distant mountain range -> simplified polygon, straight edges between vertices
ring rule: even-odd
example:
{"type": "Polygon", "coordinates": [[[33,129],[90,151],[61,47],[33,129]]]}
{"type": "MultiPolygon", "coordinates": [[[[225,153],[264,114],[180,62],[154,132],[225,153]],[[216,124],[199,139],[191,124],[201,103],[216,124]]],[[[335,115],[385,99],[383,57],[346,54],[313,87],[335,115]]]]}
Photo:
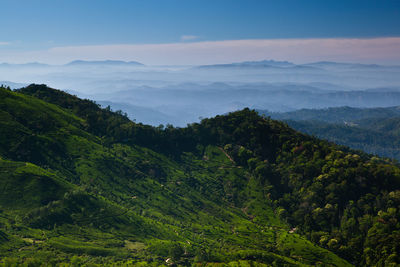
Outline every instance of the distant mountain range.
{"type": "Polygon", "coordinates": [[[400,66],[392,66],[373,64],[349,63],[333,62],[325,61],[315,62],[303,64],[295,64],[291,62],[285,61],[263,60],[261,61],[248,61],[235,63],[225,64],[202,65],[197,67],[201,69],[216,68],[276,68],[289,69],[293,68],[302,69],[308,69],[312,70],[321,69],[344,68],[354,68],[352,69],[361,68],[365,69],[382,68],[400,68],[400,66]]]}
{"type": "Polygon", "coordinates": [[[269,60],[240,62],[236,63],[201,66],[146,66],[140,63],[115,60],[92,61],[76,60],[67,64],[55,66],[38,63],[20,64],[0,64],[0,80],[9,81],[23,84],[44,83],[68,91],[74,90],[76,95],[98,101],[108,101],[113,109],[123,106],[131,119],[152,125],[167,124],[182,126],[198,121],[200,117],[209,117],[248,107],[278,112],[285,112],[308,108],[318,108],[346,106],[363,108],[368,107],[387,107],[400,105],[400,68],[395,66],[386,66],[371,64],[327,62],[323,61],[306,64],[296,64],[292,62],[269,60]]]}
{"type": "Polygon", "coordinates": [[[52,66],[47,64],[35,62],[31,62],[29,63],[16,64],[12,63],[0,63],[0,68],[20,67],[37,67],[35,68],[40,67],[45,67],[52,66]]]}
{"type": "MultiPolygon", "coordinates": [[[[222,64],[201,65],[194,67],[199,69],[214,68],[284,68],[312,69],[348,68],[361,68],[365,69],[382,68],[400,68],[400,66],[392,65],[365,64],[357,63],[348,63],[324,61],[314,62],[302,64],[297,64],[286,61],[264,60],[259,61],[248,61],[232,63],[222,64]]],[[[145,66],[144,64],[136,61],[108,60],[75,60],[61,66],[99,65],[118,66],[145,66]]],[[[27,67],[37,67],[56,66],[38,62],[32,62],[19,64],[9,63],[0,63],[0,67],[24,66],[27,67]]]]}
{"type": "Polygon", "coordinates": [[[284,68],[297,66],[295,64],[290,62],[284,61],[264,60],[261,61],[248,61],[235,63],[225,64],[204,65],[197,67],[200,68],[251,68],[264,68],[273,67],[284,68]]]}
{"type": "Polygon", "coordinates": [[[62,66],[95,66],[99,65],[104,66],[145,66],[142,63],[134,61],[128,61],[112,60],[92,61],[80,60],[76,60],[63,65],[52,65],[41,63],[35,62],[19,64],[5,63],[0,63],[0,67],[43,67],[62,66]]]}

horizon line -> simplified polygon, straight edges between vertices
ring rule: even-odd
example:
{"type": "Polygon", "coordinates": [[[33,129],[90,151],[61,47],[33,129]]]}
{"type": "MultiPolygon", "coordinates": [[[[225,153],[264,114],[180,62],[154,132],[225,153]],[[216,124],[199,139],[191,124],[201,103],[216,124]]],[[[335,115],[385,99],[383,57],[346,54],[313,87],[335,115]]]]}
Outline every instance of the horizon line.
{"type": "Polygon", "coordinates": [[[76,60],[91,61],[97,61],[112,60],[129,62],[134,61],[150,66],[171,65],[178,66],[228,64],[246,61],[259,61],[260,59],[271,58],[278,61],[288,61],[298,64],[324,61],[345,63],[349,62],[363,64],[395,65],[400,64],[400,37],[381,37],[377,38],[308,38],[264,39],[246,39],[215,41],[207,41],[137,44],[108,44],[65,46],[57,46],[42,50],[15,51],[7,49],[0,52],[0,60],[14,64],[27,64],[37,62],[44,64],[63,65],[76,60]]]}

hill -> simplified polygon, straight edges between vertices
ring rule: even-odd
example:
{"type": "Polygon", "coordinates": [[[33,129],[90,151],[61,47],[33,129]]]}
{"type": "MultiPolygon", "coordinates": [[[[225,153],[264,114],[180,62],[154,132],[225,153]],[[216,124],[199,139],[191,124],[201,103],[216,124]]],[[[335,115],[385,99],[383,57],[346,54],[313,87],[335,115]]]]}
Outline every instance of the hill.
{"type": "Polygon", "coordinates": [[[264,114],[278,120],[310,121],[317,121],[333,123],[340,123],[349,122],[356,123],[357,121],[369,119],[384,119],[396,117],[400,117],[400,106],[390,107],[368,108],[358,108],[345,106],[343,107],[333,107],[321,109],[300,109],[295,111],[279,113],[277,112],[270,112],[267,110],[257,110],[262,114],[264,114]]]}
{"type": "Polygon", "coordinates": [[[399,237],[400,169],[392,163],[298,133],[283,123],[261,117],[254,111],[247,109],[210,119],[182,128],[148,126],[132,122],[122,113],[100,108],[96,103],[78,98],[42,85],[31,85],[14,92],[0,88],[0,188],[2,192],[0,199],[0,255],[7,258],[3,262],[32,264],[41,262],[81,264],[147,264],[157,266],[164,264],[234,264],[291,266],[318,265],[336,266],[359,265],[379,265],[399,263],[399,237]]]}
{"type": "Polygon", "coordinates": [[[400,160],[400,107],[379,108],[360,108],[344,107],[321,109],[302,109],[297,111],[282,113],[272,113],[260,110],[261,114],[269,115],[275,119],[285,120],[290,126],[302,132],[316,136],[336,143],[342,145],[348,146],[354,149],[359,149],[372,154],[395,159],[400,160]]]}

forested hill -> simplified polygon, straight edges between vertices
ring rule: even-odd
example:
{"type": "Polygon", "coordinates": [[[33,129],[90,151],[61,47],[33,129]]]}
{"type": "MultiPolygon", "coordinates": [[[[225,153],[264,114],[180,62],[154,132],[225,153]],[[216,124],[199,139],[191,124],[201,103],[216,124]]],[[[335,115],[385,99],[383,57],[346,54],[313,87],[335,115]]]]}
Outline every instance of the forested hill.
{"type": "Polygon", "coordinates": [[[308,134],[356,149],[362,150],[368,153],[390,158],[400,160],[400,107],[374,108],[363,108],[339,107],[338,108],[316,109],[305,109],[284,113],[271,113],[267,111],[258,110],[260,114],[268,115],[272,118],[286,121],[290,126],[297,130],[308,134]]]}
{"type": "Polygon", "coordinates": [[[308,121],[318,121],[332,123],[356,122],[369,119],[385,119],[397,117],[400,117],[400,106],[389,107],[367,108],[358,108],[345,106],[343,107],[333,107],[321,109],[302,109],[294,111],[281,113],[275,112],[270,112],[266,110],[258,110],[260,114],[264,114],[270,116],[275,119],[280,120],[308,121]]]}
{"type": "Polygon", "coordinates": [[[32,264],[65,262],[73,265],[88,264],[110,265],[143,263],[156,266],[167,265],[215,264],[219,263],[288,266],[318,265],[329,266],[400,264],[400,210],[400,168],[390,162],[337,146],[296,132],[283,123],[261,117],[254,111],[248,109],[209,119],[181,128],[148,126],[132,122],[122,113],[100,108],[97,104],[42,85],[31,85],[14,92],[0,87],[0,255],[6,264],[28,263],[32,264]]]}

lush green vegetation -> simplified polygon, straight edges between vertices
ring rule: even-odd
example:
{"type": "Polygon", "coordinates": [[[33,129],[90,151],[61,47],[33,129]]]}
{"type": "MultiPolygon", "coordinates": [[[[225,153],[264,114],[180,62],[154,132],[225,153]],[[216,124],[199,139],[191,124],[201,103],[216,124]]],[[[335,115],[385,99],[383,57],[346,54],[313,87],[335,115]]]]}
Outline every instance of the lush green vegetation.
{"type": "Polygon", "coordinates": [[[0,247],[1,265],[24,264],[34,266],[42,263],[80,265],[178,265],[217,266],[223,263],[227,266],[295,266],[316,265],[327,266],[370,265],[394,265],[399,263],[400,169],[388,161],[350,150],[296,132],[283,123],[260,117],[256,112],[247,109],[224,116],[218,116],[184,128],[152,127],[132,122],[122,113],[100,108],[96,103],[78,98],[42,85],[32,85],[15,92],[0,88],[0,247]]]}
{"type": "Polygon", "coordinates": [[[400,107],[378,108],[361,108],[339,107],[340,108],[314,109],[304,109],[296,111],[284,113],[269,113],[266,111],[258,111],[262,114],[269,115],[274,119],[285,120],[289,126],[299,131],[325,139],[341,145],[348,146],[354,149],[362,150],[368,153],[390,158],[400,160],[400,107]]]}
{"type": "Polygon", "coordinates": [[[294,111],[281,113],[270,112],[266,110],[258,110],[258,112],[279,120],[309,121],[319,121],[332,123],[336,123],[353,122],[372,119],[383,119],[400,117],[400,107],[395,106],[393,107],[364,108],[358,108],[343,106],[345,107],[333,107],[321,109],[302,109],[294,111]]]}

